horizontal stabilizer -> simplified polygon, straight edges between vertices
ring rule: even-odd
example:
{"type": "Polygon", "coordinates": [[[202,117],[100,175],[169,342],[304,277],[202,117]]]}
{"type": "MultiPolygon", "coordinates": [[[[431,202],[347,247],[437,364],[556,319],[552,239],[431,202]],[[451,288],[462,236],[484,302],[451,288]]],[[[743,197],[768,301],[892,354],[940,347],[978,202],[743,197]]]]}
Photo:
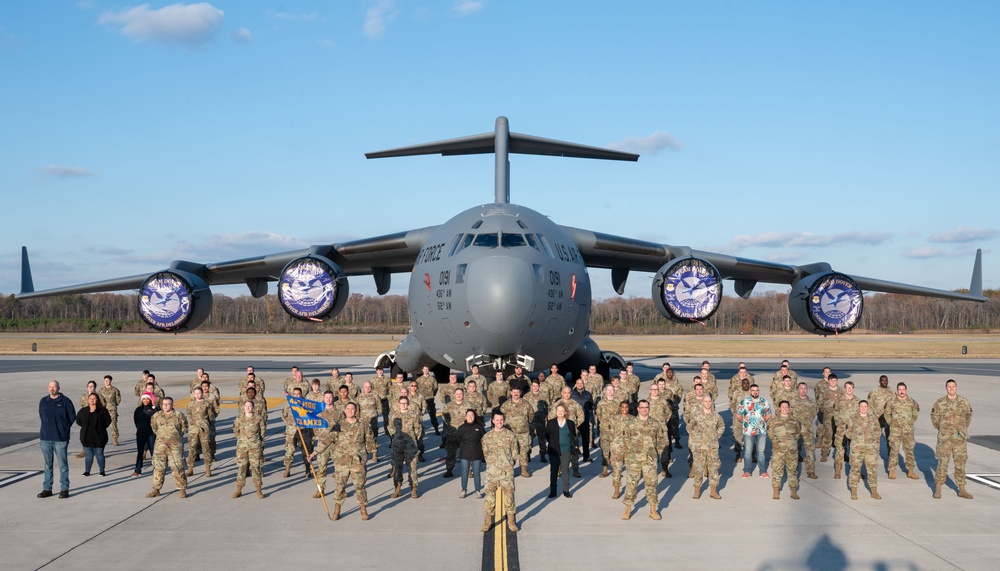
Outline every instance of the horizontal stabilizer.
{"type": "MultiPolygon", "coordinates": [[[[508,149],[510,153],[595,159],[637,161],[640,155],[603,148],[584,145],[510,132],[508,149]]],[[[447,156],[477,154],[491,154],[496,151],[495,134],[491,132],[477,135],[403,147],[364,154],[368,159],[437,154],[447,156]]]]}

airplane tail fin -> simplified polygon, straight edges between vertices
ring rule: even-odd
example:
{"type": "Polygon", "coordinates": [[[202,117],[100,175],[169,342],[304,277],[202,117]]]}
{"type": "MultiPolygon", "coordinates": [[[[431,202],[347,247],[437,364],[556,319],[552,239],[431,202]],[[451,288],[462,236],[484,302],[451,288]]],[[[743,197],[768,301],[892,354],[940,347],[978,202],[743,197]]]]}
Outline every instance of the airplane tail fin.
{"type": "Polygon", "coordinates": [[[631,153],[509,132],[508,118],[502,116],[497,118],[494,132],[368,153],[364,155],[370,159],[435,154],[444,156],[492,153],[496,155],[495,170],[495,203],[509,203],[509,153],[610,160],[637,161],[640,155],[631,153]]]}
{"type": "Polygon", "coordinates": [[[21,290],[20,294],[34,292],[33,282],[30,267],[27,250],[25,246],[22,246],[21,290]]]}
{"type": "Polygon", "coordinates": [[[969,291],[970,295],[977,296],[983,299],[982,278],[982,249],[977,249],[971,282],[969,291]]]}

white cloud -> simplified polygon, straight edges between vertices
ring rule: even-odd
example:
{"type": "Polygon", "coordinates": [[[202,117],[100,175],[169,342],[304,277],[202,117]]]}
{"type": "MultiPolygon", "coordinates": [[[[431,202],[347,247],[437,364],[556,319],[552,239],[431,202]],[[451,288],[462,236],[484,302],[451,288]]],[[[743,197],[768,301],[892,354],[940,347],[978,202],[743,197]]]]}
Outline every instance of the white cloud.
{"type": "Polygon", "coordinates": [[[776,252],[765,256],[765,260],[778,263],[800,263],[803,257],[802,254],[794,252],[776,252]]]}
{"type": "Polygon", "coordinates": [[[953,230],[932,234],[927,240],[938,243],[964,243],[991,239],[995,237],[999,234],[998,230],[990,228],[983,228],[963,227],[961,226],[953,230]]]}
{"type": "Polygon", "coordinates": [[[918,259],[937,258],[950,256],[951,254],[943,250],[929,246],[922,246],[922,247],[906,249],[902,253],[903,257],[918,259]]]}
{"type": "Polygon", "coordinates": [[[368,9],[365,19],[363,30],[364,35],[371,39],[378,39],[384,36],[387,21],[395,18],[398,13],[394,0],[376,0],[375,5],[368,9]]]}
{"type": "Polygon", "coordinates": [[[237,30],[231,33],[231,38],[236,42],[245,44],[252,43],[254,39],[251,31],[244,27],[242,27],[237,30]]]}
{"type": "Polygon", "coordinates": [[[37,170],[38,172],[46,175],[66,178],[73,177],[82,177],[97,176],[98,173],[82,167],[74,167],[59,165],[48,165],[37,170]]]}
{"type": "Polygon", "coordinates": [[[458,15],[463,17],[480,12],[484,9],[484,2],[468,0],[462,1],[461,0],[454,3],[453,9],[458,15]]]}
{"type": "Polygon", "coordinates": [[[878,245],[888,240],[892,234],[875,232],[850,232],[831,235],[818,235],[807,232],[793,232],[781,233],[770,231],[752,235],[745,234],[735,236],[731,242],[734,247],[743,248],[756,246],[768,248],[791,247],[822,247],[845,244],[878,245]]]}
{"type": "Polygon", "coordinates": [[[623,140],[607,145],[613,149],[640,154],[646,153],[651,154],[655,154],[663,150],[679,150],[683,147],[674,137],[663,131],[657,131],[645,137],[629,137],[623,140]]]}
{"type": "Polygon", "coordinates": [[[174,4],[155,10],[150,8],[150,4],[144,4],[116,12],[105,12],[98,21],[104,25],[120,26],[122,34],[138,41],[152,40],[163,44],[196,47],[212,40],[221,27],[224,13],[207,2],[196,4],[174,4]]]}

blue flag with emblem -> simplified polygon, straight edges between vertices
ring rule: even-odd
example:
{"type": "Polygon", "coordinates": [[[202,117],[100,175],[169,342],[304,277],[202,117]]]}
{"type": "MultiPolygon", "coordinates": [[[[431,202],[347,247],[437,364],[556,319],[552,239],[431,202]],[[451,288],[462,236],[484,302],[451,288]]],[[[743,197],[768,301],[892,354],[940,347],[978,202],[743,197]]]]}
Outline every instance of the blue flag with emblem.
{"type": "Polygon", "coordinates": [[[297,427],[310,429],[321,428],[328,428],[328,424],[326,420],[318,415],[325,409],[325,403],[309,400],[304,398],[286,395],[287,402],[291,411],[297,427]]]}

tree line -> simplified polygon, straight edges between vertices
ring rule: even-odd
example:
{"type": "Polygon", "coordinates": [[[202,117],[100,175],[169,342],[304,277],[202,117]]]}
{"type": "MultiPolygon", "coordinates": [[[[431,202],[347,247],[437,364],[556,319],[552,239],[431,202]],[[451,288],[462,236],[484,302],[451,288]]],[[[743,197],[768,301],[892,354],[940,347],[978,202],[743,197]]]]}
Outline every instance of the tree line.
{"type": "MultiPolygon", "coordinates": [[[[297,321],[286,314],[273,294],[257,299],[247,296],[213,295],[213,313],[198,330],[208,332],[241,333],[405,333],[409,327],[407,297],[398,295],[372,296],[352,293],[342,313],[321,323],[297,321]]],[[[673,323],[661,317],[648,297],[612,298],[593,302],[590,322],[592,333],[599,334],[770,334],[800,331],[787,311],[788,293],[765,292],[746,299],[726,297],[718,311],[703,325],[673,323]]],[[[150,330],[138,316],[136,295],[103,293],[18,300],[12,295],[0,297],[0,330],[31,332],[83,332],[90,331],[145,332],[150,330]]],[[[1000,329],[1000,290],[987,290],[987,303],[970,303],[891,294],[872,294],[865,297],[863,315],[857,330],[881,333],[925,331],[988,331],[1000,329]]]]}

